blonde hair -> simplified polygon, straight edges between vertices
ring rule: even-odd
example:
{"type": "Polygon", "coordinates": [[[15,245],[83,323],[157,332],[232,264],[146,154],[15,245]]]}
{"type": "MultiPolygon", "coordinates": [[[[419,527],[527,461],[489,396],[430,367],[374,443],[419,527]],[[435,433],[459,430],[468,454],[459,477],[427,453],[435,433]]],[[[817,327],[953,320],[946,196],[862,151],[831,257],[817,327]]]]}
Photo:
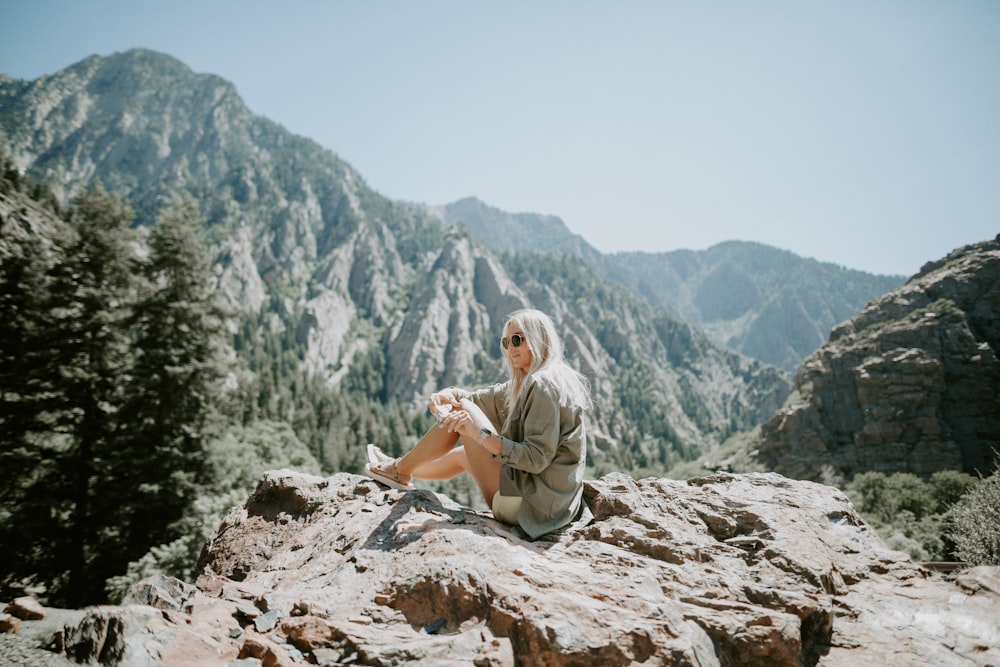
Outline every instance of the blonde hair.
{"type": "Polygon", "coordinates": [[[507,399],[508,408],[512,410],[528,376],[538,374],[553,384],[558,391],[562,402],[571,407],[587,410],[593,405],[589,393],[589,383],[585,377],[570,366],[565,360],[563,344],[550,317],[541,311],[533,309],[520,309],[508,315],[504,324],[504,331],[511,322],[518,325],[522,331],[525,342],[532,354],[532,361],[527,371],[514,368],[508,355],[502,350],[502,354],[510,376],[507,399]]]}

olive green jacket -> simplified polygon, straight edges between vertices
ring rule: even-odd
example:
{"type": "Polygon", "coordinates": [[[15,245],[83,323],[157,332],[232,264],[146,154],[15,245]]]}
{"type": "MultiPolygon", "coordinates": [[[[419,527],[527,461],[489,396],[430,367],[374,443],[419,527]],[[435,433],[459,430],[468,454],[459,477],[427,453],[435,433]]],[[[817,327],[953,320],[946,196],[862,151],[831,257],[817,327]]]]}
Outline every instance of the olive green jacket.
{"type": "Polygon", "coordinates": [[[497,384],[466,395],[500,428],[502,451],[493,457],[503,463],[500,480],[500,495],[521,497],[522,501],[518,516],[519,526],[533,539],[568,525],[576,518],[582,507],[583,482],[586,460],[586,433],[583,409],[564,406],[555,387],[540,372],[530,375],[513,409],[508,413],[506,389],[509,383],[497,384]]]}

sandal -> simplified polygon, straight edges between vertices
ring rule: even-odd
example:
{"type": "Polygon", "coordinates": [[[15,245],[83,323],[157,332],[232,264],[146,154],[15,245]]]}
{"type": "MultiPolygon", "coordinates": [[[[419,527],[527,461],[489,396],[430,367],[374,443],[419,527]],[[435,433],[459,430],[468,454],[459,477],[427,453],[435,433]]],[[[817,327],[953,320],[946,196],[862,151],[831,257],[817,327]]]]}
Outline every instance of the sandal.
{"type": "Polygon", "coordinates": [[[410,491],[414,488],[410,483],[411,476],[399,473],[396,458],[374,464],[370,462],[365,465],[365,471],[368,476],[374,480],[389,487],[403,491],[410,491]]]}
{"type": "Polygon", "coordinates": [[[377,445],[369,443],[367,446],[367,453],[368,463],[372,466],[378,466],[395,460],[383,452],[377,445]]]}

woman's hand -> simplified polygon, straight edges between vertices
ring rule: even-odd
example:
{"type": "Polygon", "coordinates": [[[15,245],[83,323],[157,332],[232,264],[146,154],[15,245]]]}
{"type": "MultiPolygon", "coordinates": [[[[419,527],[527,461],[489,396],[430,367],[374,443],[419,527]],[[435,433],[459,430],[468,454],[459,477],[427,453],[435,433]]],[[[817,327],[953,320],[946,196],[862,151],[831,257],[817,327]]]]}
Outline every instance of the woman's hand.
{"type": "Polygon", "coordinates": [[[432,415],[439,421],[454,409],[461,407],[457,389],[453,387],[449,387],[433,394],[430,397],[429,409],[432,415]]]}
{"type": "Polygon", "coordinates": [[[482,437],[484,429],[495,435],[496,430],[482,410],[472,401],[468,399],[461,399],[457,408],[450,411],[441,421],[441,427],[446,428],[451,432],[458,433],[466,446],[476,443],[484,447],[492,454],[496,455],[502,452],[502,440],[496,437],[482,437]]]}
{"type": "Polygon", "coordinates": [[[466,442],[477,440],[479,433],[479,429],[469,412],[463,409],[450,410],[441,420],[441,427],[446,429],[450,432],[457,432],[466,442]]]}

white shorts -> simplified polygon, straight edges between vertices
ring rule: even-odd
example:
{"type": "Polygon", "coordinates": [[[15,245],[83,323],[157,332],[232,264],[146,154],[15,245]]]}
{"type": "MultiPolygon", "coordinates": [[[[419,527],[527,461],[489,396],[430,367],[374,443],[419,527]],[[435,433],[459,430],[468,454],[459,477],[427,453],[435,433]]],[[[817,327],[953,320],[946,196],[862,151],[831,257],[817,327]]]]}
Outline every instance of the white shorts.
{"type": "Polygon", "coordinates": [[[492,511],[496,519],[505,523],[516,526],[518,525],[517,516],[522,500],[521,496],[502,496],[498,490],[494,496],[492,502],[492,511]]]}

